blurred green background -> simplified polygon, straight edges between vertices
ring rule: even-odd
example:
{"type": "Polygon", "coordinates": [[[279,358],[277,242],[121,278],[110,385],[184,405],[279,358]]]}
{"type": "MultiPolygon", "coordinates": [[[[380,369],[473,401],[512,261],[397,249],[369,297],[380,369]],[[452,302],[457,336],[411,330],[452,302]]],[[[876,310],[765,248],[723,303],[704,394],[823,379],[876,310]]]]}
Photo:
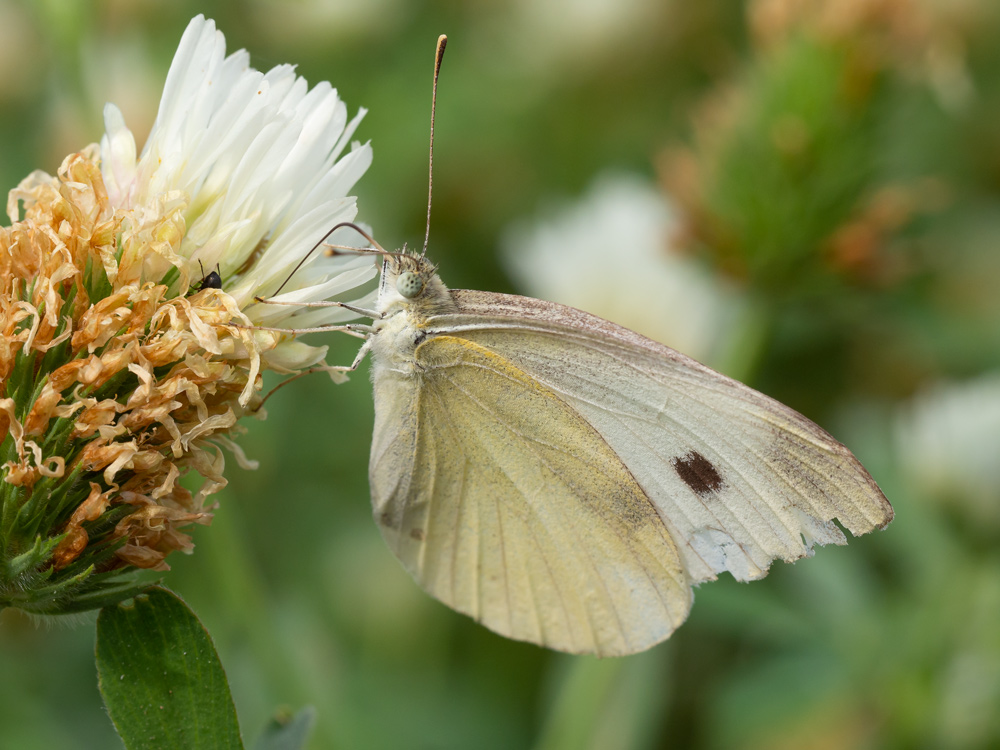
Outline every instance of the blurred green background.
{"type": "MultiPolygon", "coordinates": [[[[661,251],[696,269],[736,304],[714,346],[694,353],[819,421],[856,452],[882,486],[898,514],[889,528],[792,566],[777,563],[767,579],[747,586],[724,579],[698,589],[691,618],[669,641],[642,655],[609,661],[561,655],[500,638],[423,595],[385,548],[370,517],[366,473],[372,416],[367,370],[339,388],[320,376],[298,382],[268,402],[269,419],[251,423],[241,442],[260,470],[244,472],[232,460],[213,526],[194,529],[195,554],[173,557],[165,582],[195,609],[216,641],[249,739],[279,706],[317,706],[314,748],[1000,748],[1000,7],[991,0],[700,1],[626,0],[192,2],[4,2],[0,4],[0,182],[8,190],[35,168],[54,173],[64,155],[100,138],[102,103],[117,102],[140,143],[151,124],[173,49],[192,14],[214,17],[232,49],[246,47],[258,69],[292,61],[309,81],[332,80],[351,109],[370,108],[357,136],[374,142],[375,163],[357,187],[361,216],[385,246],[419,243],[423,232],[431,61],[437,34],[450,34],[439,99],[431,253],[450,286],[520,292],[501,260],[502,238],[558,218],[610,169],[660,187],[671,218],[661,251]]],[[[0,619],[0,748],[98,748],[118,746],[95,687],[92,617],[34,622],[7,610],[0,619]]],[[[651,271],[610,241],[574,260],[575,246],[563,247],[566,273],[603,264],[623,285],[583,291],[584,296],[628,298],[651,271]]],[[[330,335],[331,363],[351,361],[357,341],[330,335]]],[[[679,303],[674,328],[702,324],[679,303]]]]}

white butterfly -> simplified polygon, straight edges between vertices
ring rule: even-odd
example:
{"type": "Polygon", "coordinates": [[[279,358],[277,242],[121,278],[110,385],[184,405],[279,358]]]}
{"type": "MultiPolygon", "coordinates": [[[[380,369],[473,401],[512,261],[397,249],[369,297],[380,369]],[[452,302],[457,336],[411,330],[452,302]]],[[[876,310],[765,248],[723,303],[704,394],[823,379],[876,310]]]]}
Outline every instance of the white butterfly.
{"type": "MultiPolygon", "coordinates": [[[[436,598],[503,635],[565,651],[605,656],[635,653],[666,639],[688,616],[694,586],[727,571],[742,582],[763,577],[774,558],[791,561],[810,554],[813,543],[846,543],[834,518],[856,536],[887,525],[894,511],[870,475],[847,449],[810,420],[774,400],[630,330],[570,307],[519,296],[447,289],[424,254],[386,253],[364,230],[349,224],[373,243],[383,260],[376,311],[340,305],[374,319],[373,326],[340,326],[367,339],[352,366],[332,370],[354,370],[369,351],[373,358],[375,420],[369,474],[374,515],[386,542],[416,580],[436,598]]],[[[438,39],[434,88],[445,42],[438,39]]]]}
{"type": "Polygon", "coordinates": [[[416,580],[433,596],[506,636],[569,652],[620,655],[641,651],[667,638],[689,615],[693,586],[727,571],[742,582],[763,577],[774,558],[791,561],[810,554],[813,543],[846,543],[834,518],[856,536],[887,525],[894,511],[870,475],[847,449],[813,422],[778,402],[634,332],[576,309],[525,297],[446,288],[424,255],[385,253],[375,319],[352,370],[369,350],[373,359],[375,422],[369,473],[374,514],[386,542],[416,580]]]}

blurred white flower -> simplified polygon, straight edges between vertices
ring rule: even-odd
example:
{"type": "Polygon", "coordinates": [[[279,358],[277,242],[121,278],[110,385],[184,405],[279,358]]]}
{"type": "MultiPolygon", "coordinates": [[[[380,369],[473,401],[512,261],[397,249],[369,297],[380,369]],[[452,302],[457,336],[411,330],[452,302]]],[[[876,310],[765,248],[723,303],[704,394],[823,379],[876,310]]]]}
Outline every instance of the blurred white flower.
{"type": "Polygon", "coordinates": [[[293,44],[335,44],[342,40],[355,40],[376,35],[386,38],[398,29],[412,25],[419,6],[406,0],[366,0],[362,3],[355,0],[300,0],[296,2],[258,2],[250,6],[254,27],[268,29],[270,38],[293,44]]]}
{"type": "Polygon", "coordinates": [[[491,18],[491,23],[484,25],[484,33],[494,36],[499,32],[508,36],[510,45],[519,52],[510,55],[508,64],[519,65],[526,71],[530,70],[535,78],[565,77],[613,64],[624,45],[633,50],[661,48],[667,42],[663,38],[663,29],[668,26],[674,3],[662,0],[515,0],[505,6],[498,6],[506,17],[491,18]]]}
{"type": "MultiPolygon", "coordinates": [[[[252,69],[245,49],[225,56],[225,38],[212,21],[198,15],[186,29],[168,73],[157,117],[141,155],[137,159],[135,141],[117,107],[109,103],[105,109],[106,133],[101,142],[102,171],[112,207],[130,210],[138,227],[150,216],[177,211],[183,220],[180,248],[145,254],[140,273],[141,280],[166,279],[173,266],[180,270],[174,286],[197,285],[203,274],[218,268],[223,288],[252,323],[290,328],[331,324],[354,317],[339,307],[315,308],[255,304],[254,296],[273,296],[303,258],[334,224],[355,219],[356,199],[347,194],[372,161],[371,145],[350,142],[365,109],[348,121],[347,108],[327,81],[310,88],[291,65],[280,65],[265,73],[252,69]]],[[[356,290],[376,274],[370,257],[332,256],[314,252],[274,299],[305,304],[344,295],[347,301],[365,303],[356,290]]],[[[326,347],[312,347],[277,334],[258,332],[264,364],[287,370],[309,366],[325,357],[326,347]]],[[[347,243],[357,240],[346,230],[330,239],[347,243]]]]}
{"type": "Polygon", "coordinates": [[[503,234],[502,251],[510,274],[528,295],[583,309],[641,333],[702,361],[708,361],[723,348],[725,334],[739,306],[738,293],[695,260],[670,252],[670,238],[675,226],[674,209],[663,194],[638,176],[608,174],[597,179],[587,195],[574,204],[562,208],[543,221],[517,223],[503,234]]]}
{"type": "Polygon", "coordinates": [[[906,478],[922,493],[941,500],[959,503],[979,521],[1000,522],[1000,390],[1000,373],[991,373],[963,383],[938,384],[919,394],[900,410],[895,421],[895,444],[906,478]]]}

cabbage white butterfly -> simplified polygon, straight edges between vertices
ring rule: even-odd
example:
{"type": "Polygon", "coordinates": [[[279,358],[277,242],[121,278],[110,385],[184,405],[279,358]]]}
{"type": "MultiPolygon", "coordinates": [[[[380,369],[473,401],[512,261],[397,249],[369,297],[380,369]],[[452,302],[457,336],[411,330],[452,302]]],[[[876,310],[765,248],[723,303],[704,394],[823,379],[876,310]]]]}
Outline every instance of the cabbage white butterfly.
{"type": "MultiPolygon", "coordinates": [[[[446,288],[424,254],[379,250],[383,260],[376,310],[349,308],[373,318],[372,326],[348,326],[367,337],[351,369],[371,352],[375,416],[369,471],[374,517],[387,544],[421,586],[439,600],[505,636],[569,652],[619,656],[644,650],[667,638],[687,617],[692,601],[692,587],[727,571],[742,582],[762,578],[775,558],[790,561],[811,554],[813,544],[847,542],[835,519],[856,536],[887,525],[894,511],[872,478],[848,449],[808,419],[780,403],[643,336],[577,309],[526,297],[446,288]]],[[[443,43],[441,37],[435,69],[435,90],[443,43]]]]}
{"type": "Polygon", "coordinates": [[[386,255],[370,346],[374,389],[375,421],[369,471],[374,515],[386,542],[411,574],[431,595],[504,635],[566,651],[618,656],[643,650],[668,637],[688,616],[694,586],[727,571],[742,582],[763,577],[773,559],[794,560],[810,554],[813,543],[846,543],[834,518],[856,536],[887,525],[894,512],[877,485],[849,450],[808,419],[776,401],[632,331],[569,307],[518,296],[446,288],[423,255],[386,255]]]}

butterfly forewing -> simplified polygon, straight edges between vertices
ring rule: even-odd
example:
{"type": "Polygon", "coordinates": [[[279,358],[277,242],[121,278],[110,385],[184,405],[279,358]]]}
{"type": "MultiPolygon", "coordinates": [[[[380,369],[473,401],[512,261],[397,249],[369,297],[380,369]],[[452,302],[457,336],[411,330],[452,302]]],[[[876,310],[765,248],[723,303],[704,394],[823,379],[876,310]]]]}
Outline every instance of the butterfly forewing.
{"type": "Polygon", "coordinates": [[[374,513],[388,544],[425,589],[450,606],[467,613],[501,634],[567,651],[617,655],[643,650],[667,637],[686,618],[691,599],[690,585],[676,548],[660,514],[610,445],[571,405],[495,351],[459,336],[428,337],[416,350],[419,378],[383,367],[375,371],[376,421],[370,468],[374,513]]]}
{"type": "Polygon", "coordinates": [[[670,349],[606,321],[571,308],[527,298],[479,292],[452,291],[459,313],[432,317],[427,323],[429,335],[457,336],[475,342],[512,363],[583,417],[628,469],[657,508],[677,546],[691,583],[709,580],[726,570],[742,581],[762,577],[773,559],[793,560],[810,553],[813,543],[843,543],[845,539],[834,518],[856,535],[886,526],[893,511],[870,475],[844,446],[799,413],[670,349]]]}

